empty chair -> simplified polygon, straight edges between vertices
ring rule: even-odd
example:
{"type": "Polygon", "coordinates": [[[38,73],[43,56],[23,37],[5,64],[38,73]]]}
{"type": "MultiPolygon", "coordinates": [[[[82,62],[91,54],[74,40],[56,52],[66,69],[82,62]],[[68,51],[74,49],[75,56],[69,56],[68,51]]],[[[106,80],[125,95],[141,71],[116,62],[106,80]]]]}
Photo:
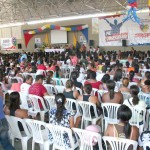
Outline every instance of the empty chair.
{"type": "Polygon", "coordinates": [[[35,148],[35,143],[38,143],[40,145],[40,149],[43,150],[44,148],[44,146],[49,139],[48,136],[47,131],[45,127],[46,123],[45,123],[41,121],[29,119],[27,119],[25,120],[27,124],[31,130],[33,138],[32,143],[32,150],[36,149],[35,148]]]}
{"type": "Polygon", "coordinates": [[[78,145],[77,138],[75,137],[73,137],[72,131],[71,129],[60,126],[50,124],[46,124],[46,126],[51,134],[52,134],[53,142],[53,150],[59,149],[62,150],[73,150],[78,147],[78,145]],[[67,143],[66,141],[67,139],[67,143]]]}
{"type": "Polygon", "coordinates": [[[44,121],[45,113],[49,111],[48,110],[45,105],[44,100],[43,98],[35,95],[29,94],[29,99],[31,100],[32,110],[32,111],[36,113],[40,113],[41,119],[43,121],[44,121]],[[39,103],[39,101],[42,105],[42,111],[39,104],[39,103]]]}
{"type": "Polygon", "coordinates": [[[48,110],[51,110],[51,108],[56,107],[55,98],[55,96],[44,96],[44,97],[48,110]]]}
{"type": "Polygon", "coordinates": [[[121,105],[120,104],[110,103],[102,103],[103,114],[105,123],[105,131],[106,129],[108,124],[114,124],[118,123],[117,115],[118,109],[121,105]]]}
{"type": "Polygon", "coordinates": [[[55,87],[57,91],[57,93],[63,93],[65,89],[65,87],[64,86],[56,85],[55,87]]]}
{"type": "Polygon", "coordinates": [[[22,144],[22,148],[23,150],[27,150],[27,147],[28,141],[32,136],[28,129],[24,120],[13,116],[7,116],[6,114],[6,118],[7,120],[9,125],[9,129],[11,134],[12,141],[12,145],[14,146],[14,142],[15,138],[16,138],[20,139],[22,144]],[[22,133],[19,128],[18,124],[19,122],[22,126],[24,130],[22,133]]]}
{"type": "Polygon", "coordinates": [[[98,146],[99,150],[102,150],[101,135],[98,133],[89,131],[76,128],[72,128],[75,134],[77,134],[79,138],[81,143],[80,144],[80,150],[93,150],[93,145],[96,143],[98,143],[98,146]]]}
{"type": "MultiPolygon", "coordinates": [[[[82,112],[82,118],[81,127],[82,129],[84,124],[87,120],[88,123],[90,121],[93,123],[91,124],[96,124],[96,122],[100,119],[102,119],[102,115],[98,115],[96,105],[94,103],[83,101],[79,101],[78,103],[81,108],[82,112]],[[94,117],[91,111],[91,107],[92,108],[94,112],[94,117]]],[[[87,122],[86,124],[85,126],[87,126],[87,122]]]]}
{"type": "Polygon", "coordinates": [[[131,146],[133,146],[133,149],[131,150],[137,150],[138,143],[137,142],[132,140],[119,138],[113,137],[104,136],[103,139],[107,150],[108,148],[108,143],[109,145],[110,146],[112,150],[129,150],[127,149],[131,146]]]}
{"type": "Polygon", "coordinates": [[[57,92],[57,90],[54,85],[50,84],[44,84],[44,86],[46,89],[49,95],[54,94],[58,93],[57,92]]]}

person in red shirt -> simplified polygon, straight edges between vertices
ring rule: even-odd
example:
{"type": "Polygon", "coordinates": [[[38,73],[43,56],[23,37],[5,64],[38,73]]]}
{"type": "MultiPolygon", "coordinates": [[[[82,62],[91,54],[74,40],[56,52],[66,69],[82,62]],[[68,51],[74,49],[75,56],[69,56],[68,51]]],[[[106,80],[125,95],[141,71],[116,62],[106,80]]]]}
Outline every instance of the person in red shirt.
{"type": "Polygon", "coordinates": [[[39,64],[37,68],[39,69],[37,70],[47,70],[46,66],[43,64],[43,60],[41,60],[40,62],[40,66],[39,64]]]}
{"type": "Polygon", "coordinates": [[[89,79],[85,81],[84,85],[87,84],[91,84],[92,88],[100,89],[100,84],[101,86],[102,82],[96,80],[96,72],[91,70],[89,73],[89,79]]]}
{"type": "MultiPolygon", "coordinates": [[[[34,84],[30,86],[29,90],[29,94],[31,94],[39,96],[43,98],[43,96],[49,95],[48,94],[48,93],[45,87],[42,85],[43,83],[44,76],[42,75],[37,75],[35,79],[35,83],[34,84]]],[[[43,108],[41,102],[39,101],[40,108],[43,108]]]]}

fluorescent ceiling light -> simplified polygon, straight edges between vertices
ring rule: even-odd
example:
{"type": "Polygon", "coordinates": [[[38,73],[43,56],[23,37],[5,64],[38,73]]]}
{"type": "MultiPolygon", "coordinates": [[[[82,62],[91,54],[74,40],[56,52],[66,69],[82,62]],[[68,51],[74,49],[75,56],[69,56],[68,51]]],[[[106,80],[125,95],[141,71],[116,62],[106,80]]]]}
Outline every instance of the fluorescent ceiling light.
{"type": "Polygon", "coordinates": [[[12,23],[4,24],[0,25],[0,28],[4,28],[16,26],[20,26],[26,24],[22,22],[18,22],[16,23],[12,23]]]}

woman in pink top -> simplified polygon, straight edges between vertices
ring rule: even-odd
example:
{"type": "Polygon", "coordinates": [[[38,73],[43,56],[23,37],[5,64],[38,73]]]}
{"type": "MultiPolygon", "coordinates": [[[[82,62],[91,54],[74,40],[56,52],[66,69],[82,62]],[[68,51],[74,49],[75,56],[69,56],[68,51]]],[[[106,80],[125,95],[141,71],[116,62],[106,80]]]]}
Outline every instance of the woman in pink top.
{"type": "Polygon", "coordinates": [[[21,83],[18,83],[17,79],[12,79],[12,85],[10,90],[11,90],[15,91],[20,92],[21,83]]]}

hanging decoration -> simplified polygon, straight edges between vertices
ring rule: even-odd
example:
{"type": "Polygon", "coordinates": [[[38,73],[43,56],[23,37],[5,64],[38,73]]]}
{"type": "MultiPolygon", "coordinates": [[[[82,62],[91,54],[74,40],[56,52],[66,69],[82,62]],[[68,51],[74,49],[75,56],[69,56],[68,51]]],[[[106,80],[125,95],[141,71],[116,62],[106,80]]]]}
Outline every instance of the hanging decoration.
{"type": "Polygon", "coordinates": [[[137,15],[137,11],[140,11],[136,8],[138,7],[137,0],[127,0],[128,3],[127,8],[127,14],[125,18],[124,17],[123,22],[130,20],[132,20],[134,22],[138,23],[141,29],[143,25],[143,24],[141,20],[137,15]]]}
{"type": "Polygon", "coordinates": [[[79,26],[71,27],[62,27],[57,25],[53,25],[47,24],[48,25],[44,25],[43,27],[29,31],[24,32],[24,34],[31,34],[32,35],[40,33],[47,29],[52,30],[56,30],[71,31],[78,31],[88,28],[88,25],[79,26]]]}
{"type": "Polygon", "coordinates": [[[28,45],[28,44],[34,35],[37,34],[41,33],[47,30],[56,30],[71,31],[81,31],[83,35],[84,35],[87,42],[88,42],[88,25],[81,25],[83,26],[79,25],[71,27],[62,27],[57,25],[53,25],[47,24],[40,28],[32,30],[24,30],[24,35],[26,48],[28,45]]]}

